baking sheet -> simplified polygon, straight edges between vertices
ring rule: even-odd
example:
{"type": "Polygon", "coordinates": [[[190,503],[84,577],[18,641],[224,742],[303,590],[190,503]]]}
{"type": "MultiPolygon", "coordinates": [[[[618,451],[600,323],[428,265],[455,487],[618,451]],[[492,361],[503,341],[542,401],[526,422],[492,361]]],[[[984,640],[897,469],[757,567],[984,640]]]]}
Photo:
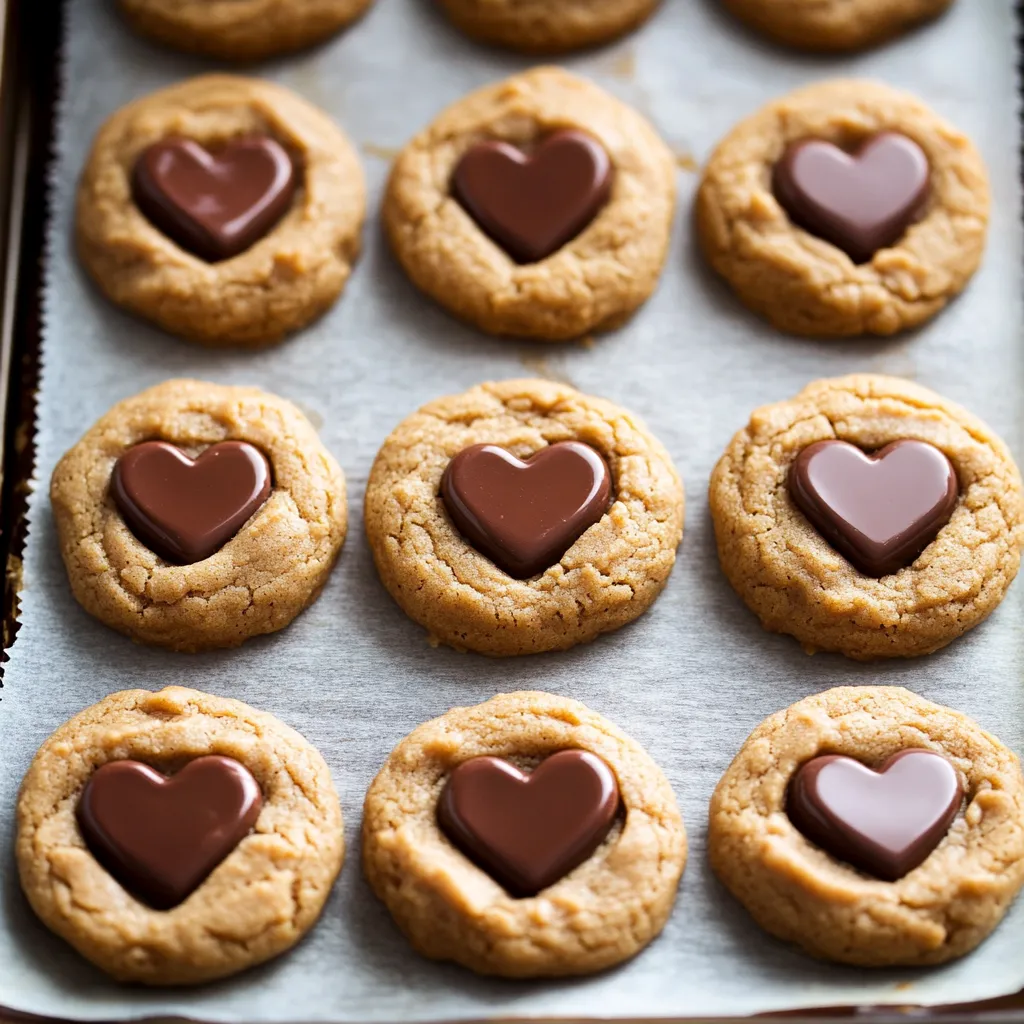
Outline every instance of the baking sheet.
{"type": "Polygon", "coordinates": [[[996,996],[1024,988],[1024,900],[974,956],[940,970],[868,972],[817,964],[762,934],[710,875],[703,856],[707,804],[714,785],[750,730],[766,715],[810,693],[841,684],[900,684],[971,714],[1019,752],[1024,750],[1024,587],[1019,583],[991,621],[940,654],[912,662],[863,666],[824,654],[808,659],[792,639],[764,634],[718,571],[705,495],[709,472],[728,440],[756,405],[790,396],[811,379],[860,369],[910,376],[980,413],[1024,457],[1024,379],[1014,20],[1010,0],[962,0],[945,20],[877,53],[854,59],[804,59],[765,46],[723,18],[711,0],[670,0],[642,32],[605,50],[564,61],[647,114],[679,156],[680,203],[671,251],[659,291],[630,325],[588,347],[535,345],[490,339],[458,324],[417,294],[385,251],[374,216],[391,154],[447,104],[479,85],[530,66],[529,60],[475,47],[440,20],[426,0],[383,0],[348,34],[313,52],[260,69],[328,110],[358,142],[372,188],[366,251],[341,303],[317,325],[277,349],[257,354],[204,351],[166,336],[108,306],[85,282],[69,246],[75,180],[94,132],[109,113],[131,99],[213,65],[159,50],[124,31],[109,0],[71,0],[49,246],[38,464],[19,633],[0,693],[0,1004],[22,1011],[87,1020],[182,1014],[211,1021],[420,1021],[512,1017],[707,1016],[848,1003],[942,1003],[996,996]],[[278,714],[320,748],[331,766],[346,816],[347,864],[319,925],[294,953],[233,980],[191,991],[134,991],[111,984],[36,922],[19,892],[11,852],[16,786],[37,746],[62,721],[115,689],[183,684],[238,698],[278,714]],[[661,939],[628,966],[588,980],[552,983],[499,983],[414,956],[360,877],[358,835],[362,795],[387,753],[413,726],[450,708],[518,688],[539,688],[581,699],[635,735],[665,769],[683,808],[692,850],[675,912],[661,939]],[[391,603],[376,576],[359,517],[365,479],[378,446],[396,422],[424,402],[486,379],[549,374],[620,402],[644,417],[675,458],[688,487],[687,530],[674,578],[652,611],[632,627],[569,653],[499,662],[428,647],[424,634],[391,603]],[[69,595],[45,491],[56,459],[115,401],[176,374],[260,385],[293,399],[308,411],[347,473],[353,522],[343,555],[320,601],[285,631],[232,652],[188,656],[137,647],[86,616],[69,595]],[[996,210],[986,263],[965,297],[924,330],[892,341],[816,342],[779,337],[743,310],[697,260],[689,221],[696,167],[733,123],[774,96],[817,78],[868,75],[913,90],[974,137],[990,165],[996,210]]]}

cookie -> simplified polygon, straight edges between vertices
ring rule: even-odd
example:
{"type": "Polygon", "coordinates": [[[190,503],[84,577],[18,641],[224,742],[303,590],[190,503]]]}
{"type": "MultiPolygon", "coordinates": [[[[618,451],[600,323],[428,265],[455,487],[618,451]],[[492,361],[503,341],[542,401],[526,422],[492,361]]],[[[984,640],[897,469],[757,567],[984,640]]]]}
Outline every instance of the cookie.
{"type": "Polygon", "coordinates": [[[227,61],[256,61],[309,46],[327,38],[360,16],[373,0],[206,0],[119,0],[121,12],[135,30],[166,45],[227,61]]]}
{"type": "Polygon", "coordinates": [[[787,333],[825,338],[860,335],[890,335],[926,322],[962,291],[982,261],[991,197],[982,159],[969,140],[912,96],[874,82],[837,80],[806,87],[773,102],[737,126],[716,149],[704,172],[696,203],[697,230],[704,256],[747,306],[787,333]]]}
{"type": "Polygon", "coordinates": [[[810,697],[770,717],[754,730],[719,783],[710,806],[708,849],[712,869],[763,929],[819,958],[863,966],[923,966],[948,962],[973,950],[997,925],[1024,882],[1024,780],[1017,757],[965,715],[895,687],[843,687],[810,697]],[[816,828],[811,839],[804,833],[809,819],[816,828]]]}
{"type": "Polygon", "coordinates": [[[669,455],[636,417],[614,404],[546,380],[515,380],[482,384],[465,393],[433,401],[402,422],[385,441],[372,467],[365,496],[365,528],[382,582],[406,614],[429,631],[430,641],[499,657],[565,649],[626,625],[650,607],[667,582],[683,532],[683,488],[669,455]]]}
{"type": "Polygon", "coordinates": [[[865,374],[814,382],[792,399],[755,410],[747,427],[736,434],[711,476],[710,501],[721,565],[732,585],[768,630],[794,635],[808,651],[838,651],[854,659],[919,656],[939,649],[984,620],[998,605],[1018,572],[1024,536],[1024,500],[1020,474],[1006,446],[976,417],[925,388],[901,379],[865,374]]]}
{"type": "Polygon", "coordinates": [[[342,547],[348,522],[343,474],[305,416],[291,403],[256,389],[174,379],[114,405],[61,460],[53,474],[50,493],[60,545],[74,596],[91,615],[137,641],[187,652],[237,646],[250,637],[282,629],[318,596],[342,547]]]}
{"type": "Polygon", "coordinates": [[[393,252],[417,287],[458,317],[489,333],[561,341],[620,326],[653,292],[666,256],[675,201],[675,166],[671,153],[642,116],[590,83],[557,68],[538,68],[478,91],[454,104],[404,148],[393,167],[381,212],[393,252]]]}
{"type": "Polygon", "coordinates": [[[344,852],[341,810],[326,763],[308,741],[272,716],[236,701],[177,686],[158,691],[130,690],[111,695],[61,726],[39,749],[23,781],[17,805],[16,855],[22,888],[39,919],[87,959],[119,981],[155,985],[189,985],[224,977],[279,955],[294,946],[315,923],[340,870],[344,852]]]}
{"type": "Polygon", "coordinates": [[[369,883],[418,952],[432,959],[454,961],[479,973],[517,978],[590,974],[632,958],[660,933],[670,914],[686,858],[686,837],[671,787],[648,753],[611,723],[577,701],[538,692],[503,694],[475,707],[455,709],[417,728],[396,747],[366,794],[362,835],[364,872],[369,883]]]}
{"type": "MultiPolygon", "coordinates": [[[[115,113],[99,131],[79,182],[76,217],[77,247],[83,265],[109,300],[177,335],[206,345],[256,347],[276,342],[323,314],[341,294],[358,253],[365,206],[365,186],[361,167],[351,143],[327,116],[287,89],[269,82],[235,76],[206,75],[166,88],[134,102],[115,113]]],[[[215,6],[250,7],[232,0],[215,6]]]]}
{"type": "Polygon", "coordinates": [[[783,44],[806,50],[827,52],[860,50],[882,43],[922,23],[938,16],[950,6],[954,0],[828,0],[721,0],[724,6],[755,29],[783,44]]]}
{"type": "Polygon", "coordinates": [[[556,53],[593,46],[609,41],[630,31],[647,19],[657,7],[659,0],[573,0],[555,5],[538,0],[441,0],[441,6],[453,23],[470,36],[486,43],[532,53],[556,53]]]}

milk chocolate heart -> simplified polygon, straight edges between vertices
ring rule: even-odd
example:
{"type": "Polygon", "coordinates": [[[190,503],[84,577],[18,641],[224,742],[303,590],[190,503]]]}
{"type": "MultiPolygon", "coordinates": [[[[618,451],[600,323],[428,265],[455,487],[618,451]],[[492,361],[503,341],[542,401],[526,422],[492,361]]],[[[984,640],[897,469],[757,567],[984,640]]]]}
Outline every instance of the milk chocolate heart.
{"type": "Polygon", "coordinates": [[[605,149],[592,137],[575,130],[561,130],[549,136],[528,154],[505,142],[491,141],[475,144],[459,159],[450,184],[457,200],[489,236],[519,263],[535,263],[554,253],[581,232],[590,223],[608,198],[612,180],[611,162],[605,149]]]}
{"type": "Polygon", "coordinates": [[[148,147],[137,159],[132,178],[133,199],[140,210],[157,228],[183,248],[209,262],[224,260],[242,253],[270,231],[290,207],[296,186],[294,163],[280,144],[267,137],[238,138],[211,152],[194,141],[182,138],[169,138],[148,147]]]}
{"type": "Polygon", "coordinates": [[[454,524],[469,543],[512,577],[526,579],[557,563],[561,557],[587,529],[603,517],[611,501],[611,473],[602,455],[581,442],[562,442],[544,448],[524,462],[494,444],[479,444],[463,450],[450,462],[442,478],[441,496],[454,524]]]}
{"type": "Polygon", "coordinates": [[[877,772],[846,756],[822,755],[801,766],[788,787],[786,811],[793,824],[804,835],[831,855],[885,881],[897,881],[925,861],[948,831],[962,802],[963,790],[958,772],[944,756],[925,750],[905,750],[888,759],[877,772]]]}
{"type": "Polygon", "coordinates": [[[183,902],[252,829],[263,803],[258,783],[243,765],[227,757],[212,755],[194,760],[169,778],[149,766],[133,760],[110,761],[92,774],[77,804],[76,816],[85,844],[104,868],[128,891],[154,909],[166,910],[183,902]]]}
{"type": "Polygon", "coordinates": [[[796,224],[846,252],[855,263],[869,262],[877,251],[896,243],[922,212],[930,193],[930,165],[919,144],[896,132],[885,132],[870,138],[856,153],[848,153],[829,142],[810,138],[790,145],[774,168],[773,185],[776,198],[796,224]]]}
{"type": "Polygon", "coordinates": [[[865,575],[879,577],[893,573],[913,562],[948,522],[958,501],[958,480],[950,460],[934,446],[913,439],[894,442],[875,454],[867,454],[846,441],[831,440],[814,443],[800,453],[788,474],[788,490],[794,502],[827,541],[865,575]]]}
{"type": "Polygon", "coordinates": [[[478,864],[514,896],[531,897],[556,882],[592,855],[611,829],[620,801],[616,778],[604,761],[589,752],[567,749],[548,757],[529,776],[502,759],[480,756],[460,764],[449,776],[438,805],[439,824],[452,843],[478,864]]]}
{"type": "Polygon", "coordinates": [[[149,441],[132,447],[119,458],[112,473],[111,490],[115,503],[130,530],[143,543],[167,561],[177,564],[190,564],[201,561],[220,549],[266,501],[271,489],[271,468],[264,454],[247,442],[231,441],[213,445],[194,460],[174,446],[162,441],[149,441]]]}

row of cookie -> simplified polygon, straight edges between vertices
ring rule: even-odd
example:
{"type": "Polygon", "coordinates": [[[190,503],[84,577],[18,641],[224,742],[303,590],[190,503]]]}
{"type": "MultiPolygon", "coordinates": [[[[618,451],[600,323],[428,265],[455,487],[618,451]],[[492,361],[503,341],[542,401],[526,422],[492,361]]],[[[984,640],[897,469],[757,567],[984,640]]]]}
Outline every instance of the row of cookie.
{"type": "MultiPolygon", "coordinates": [[[[172,47],[234,61],[258,60],[311,45],[329,37],[361,16],[374,0],[256,0],[244,4],[203,0],[118,0],[124,15],[138,31],[172,47]]],[[[489,0],[440,0],[440,7],[466,34],[487,43],[530,52],[560,52],[592,46],[617,38],[645,21],[657,7],[660,0],[564,0],[554,5],[546,0],[496,4],[489,0]]],[[[770,37],[791,46],[828,51],[855,50],[880,43],[945,11],[953,0],[870,0],[794,3],[789,0],[721,0],[722,5],[770,37]]]]}
{"type": "MultiPolygon", "coordinates": [[[[118,111],[99,132],[80,181],[76,233],[82,262],[109,299],[175,334],[213,345],[264,346],[306,325],[337,301],[359,249],[366,200],[362,168],[348,139],[323,113],[279,85],[233,76],[204,76],[157,92],[118,111]]],[[[455,103],[405,147],[394,162],[381,213],[392,249],[413,283],[452,313],[488,333],[564,341],[619,326],[651,296],[665,263],[675,208],[677,167],[671,152],[644,117],[596,86],[557,68],[539,68],[484,88],[455,103]]],[[[990,199],[985,167],[971,142],[911,96],[877,83],[837,80],[807,87],[770,104],[730,132],[707,164],[696,200],[696,227],[705,256],[745,304],[786,332],[823,337],[893,333],[925,322],[963,289],[980,263],[986,239],[990,199]]]]}
{"type": "MultiPolygon", "coordinates": [[[[793,635],[808,649],[833,650],[859,659],[930,654],[981,622],[998,605],[1017,573],[1024,539],[1024,502],[1020,473],[1005,445],[973,415],[914,383],[882,376],[861,375],[813,382],[794,398],[756,410],[729,445],[710,478],[710,502],[723,572],[768,629],[793,635]]],[[[516,380],[486,384],[430,403],[398,425],[378,452],[366,488],[363,519],[380,577],[397,603],[437,641],[493,656],[566,649],[627,624],[647,610],[667,583],[683,533],[683,488],[670,456],[639,419],[619,406],[549,381],[516,380]]],[[[50,495],[73,594],[91,614],[137,640],[185,651],[236,646],[251,636],[281,629],[318,596],[346,537],[347,514],[344,475],[303,414],[290,403],[258,390],[178,379],[116,404],[63,458],[54,471],[50,495]]]]}
{"type": "MultiPolygon", "coordinates": [[[[274,717],[233,700],[173,687],[116,693],[68,721],[41,746],[24,778],[18,802],[16,851],[22,887],[39,918],[92,962],[121,981],[188,985],[225,976],[289,950],[318,919],[344,860],[342,814],[327,765],[313,746],[274,717]]],[[[366,793],[361,855],[367,880],[419,953],[486,973],[518,978],[588,974],[628,960],[659,935],[671,912],[688,853],[685,832],[670,783],[644,749],[605,718],[573,700],[523,691],[452,711],[417,728],[396,747],[366,793]]],[[[752,733],[717,786],[709,808],[708,851],[713,870],[765,930],[820,957],[863,966],[933,965],[965,955],[994,929],[1024,883],[1024,780],[1017,757],[967,717],[896,687],[848,687],[810,697],[769,718],[752,733]]]]}

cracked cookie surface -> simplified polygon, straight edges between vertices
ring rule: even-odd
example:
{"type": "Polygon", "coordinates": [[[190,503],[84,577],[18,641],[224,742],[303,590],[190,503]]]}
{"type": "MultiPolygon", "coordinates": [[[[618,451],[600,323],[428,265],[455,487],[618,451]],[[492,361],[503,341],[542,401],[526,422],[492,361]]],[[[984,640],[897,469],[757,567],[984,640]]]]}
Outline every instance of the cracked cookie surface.
{"type": "Polygon", "coordinates": [[[816,51],[847,51],[863,49],[881,43],[939,15],[951,6],[953,0],[722,0],[723,6],[765,35],[786,45],[816,51]]]}
{"type": "Polygon", "coordinates": [[[60,461],[51,480],[51,498],[61,549],[74,596],[90,614],[137,641],[185,651],[237,646],[249,637],[284,628],[319,595],[343,543],[347,524],[344,476],[304,415],[291,403],[255,388],[222,386],[193,380],[173,379],[113,406],[60,461]],[[273,479],[270,497],[240,530],[212,556],[190,565],[171,565],[150,550],[129,531],[108,490],[116,459],[133,446],[148,440],[166,440],[194,458],[209,446],[228,440],[246,441],[262,451],[271,463],[273,479]]]}
{"type": "Polygon", "coordinates": [[[711,802],[708,841],[710,863],[718,876],[764,930],[819,957],[862,966],[935,965],[960,957],[976,947],[996,926],[1024,883],[1024,780],[1017,757],[965,715],[933,703],[898,687],[845,687],[809,697],[772,716],[755,729],[719,783],[711,802]],[[843,754],[876,769],[895,753],[912,748],[931,750],[949,757],[964,784],[965,801],[947,835],[921,865],[896,882],[879,881],[830,856],[805,838],[790,821],[785,810],[786,788],[799,766],[821,754],[843,754]]]}
{"type": "Polygon", "coordinates": [[[649,17],[658,5],[659,0],[567,0],[554,6],[546,0],[441,0],[441,5],[453,23],[469,35],[488,43],[534,53],[554,53],[597,45],[615,38],[633,29],[649,17]]]}
{"type": "Polygon", "coordinates": [[[981,262],[986,240],[990,201],[987,174],[979,153],[968,139],[914,97],[876,82],[838,79],[806,87],[774,101],[736,127],[716,149],[704,172],[696,203],[697,232],[705,257],[745,304],[781,330],[798,335],[825,337],[893,334],[926,322],[963,290],[981,262]],[[889,130],[903,135],[920,145],[931,166],[930,197],[920,217],[894,246],[878,250],[869,262],[857,265],[838,247],[795,226],[773,194],[772,169],[791,143],[812,137],[852,150],[872,136],[889,130]]]}
{"type": "Polygon", "coordinates": [[[556,68],[538,68],[479,90],[450,107],[408,144],[394,163],[381,212],[391,246],[412,282],[446,309],[488,333],[561,341],[617,327],[653,293],[666,256],[675,202],[676,170],[672,155],[650,125],[639,114],[589,82],[556,68]],[[526,148],[559,129],[576,129],[594,137],[609,154],[614,173],[610,198],[587,227],[555,253],[535,264],[518,264],[482,231],[449,190],[452,174],[461,157],[476,143],[495,139],[526,148]]]}
{"type": "Polygon", "coordinates": [[[289,90],[266,81],[229,75],[207,75],[185,81],[141,98],[116,112],[99,131],[79,182],[76,211],[77,248],[83,265],[109,300],[175,334],[206,345],[254,347],[277,342],[323,314],[341,294],[358,253],[366,200],[362,169],[351,143],[326,115],[289,90]],[[296,192],[288,211],[269,232],[238,256],[211,264],[183,249],[149,221],[133,202],[131,178],[137,158],[150,146],[173,135],[213,148],[242,136],[266,136],[280,143],[294,162],[298,175],[296,192]]]}
{"type": "Polygon", "coordinates": [[[118,0],[126,19],[137,31],[169,46],[225,60],[254,61],[306,47],[326,38],[360,16],[373,0],[214,0],[118,0]]]}
{"type": "Polygon", "coordinates": [[[710,502],[722,568],[734,588],[769,630],[794,635],[806,649],[838,651],[855,659],[916,656],[936,651],[984,620],[999,604],[1018,571],[1024,538],[1024,501],[1020,474],[1007,447],[985,424],[955,404],[909,381],[874,374],[815,381],[794,398],[758,409],[732,441],[710,478],[710,502]],[[861,574],[822,537],[790,500],[786,477],[796,456],[810,444],[837,437],[870,452],[907,437],[933,444],[951,460],[959,481],[959,499],[950,519],[914,563],[878,580],[861,574]]]}
{"type": "Polygon", "coordinates": [[[671,911],[686,858],[686,835],[672,790],[665,776],[641,746],[604,718],[579,702],[539,692],[503,694],[473,708],[456,708],[416,729],[396,747],[366,794],[363,825],[363,869],[370,884],[419,953],[433,959],[452,960],[478,972],[519,978],[586,974],[603,970],[634,956],[660,933],[671,911]],[[449,773],[460,764],[479,755],[503,758],[528,771],[549,755],[568,749],[586,750],[600,757],[615,773],[623,806],[610,833],[588,860],[533,898],[514,898],[450,843],[437,826],[436,805],[449,773]]]}
{"type": "Polygon", "coordinates": [[[296,732],[272,716],[239,702],[177,686],[154,692],[135,690],[112,694],[59,727],[39,749],[23,781],[18,801],[16,853],[22,888],[38,917],[88,960],[120,981],[157,985],[192,984],[224,977],[276,956],[291,948],[315,923],[340,870],[344,853],[341,808],[326,765],[318,752],[296,732]],[[227,756],[247,767],[263,793],[263,806],[252,830],[185,901],[170,910],[156,911],[136,900],[101,867],[85,845],[75,820],[76,801],[96,769],[113,760],[134,759],[168,773],[199,757],[211,754],[227,756]]]}
{"type": "Polygon", "coordinates": [[[386,440],[372,467],[365,498],[365,527],[382,582],[407,615],[428,629],[432,641],[498,656],[561,650],[592,640],[637,618],[652,604],[668,580],[683,530],[683,490],[670,456],[636,417],[610,402],[583,394],[570,387],[540,379],[485,383],[464,393],[433,401],[402,422],[386,440]],[[607,513],[567,550],[558,563],[531,579],[515,580],[468,544],[452,525],[438,491],[447,463],[462,450],[477,443],[493,443],[524,459],[550,444],[569,440],[582,441],[606,458],[613,478],[613,502],[607,513]]]}

